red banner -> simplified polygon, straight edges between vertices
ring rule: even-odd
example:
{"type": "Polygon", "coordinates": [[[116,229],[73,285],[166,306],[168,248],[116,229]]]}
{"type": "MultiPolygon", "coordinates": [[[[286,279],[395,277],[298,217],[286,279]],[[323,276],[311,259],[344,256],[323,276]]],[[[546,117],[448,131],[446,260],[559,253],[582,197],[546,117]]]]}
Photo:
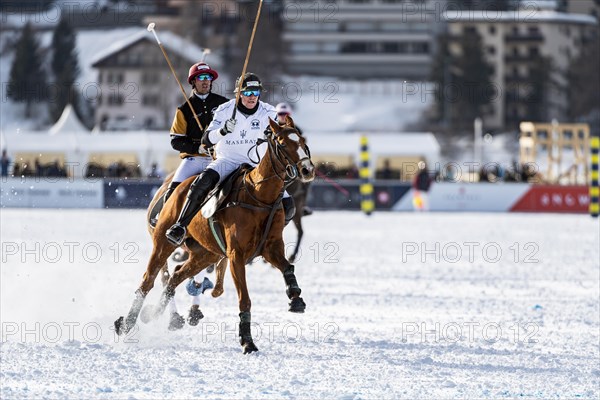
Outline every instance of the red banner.
{"type": "Polygon", "coordinates": [[[589,190],[587,186],[540,186],[534,185],[512,206],[510,211],[537,212],[586,213],[589,211],[589,190]]]}

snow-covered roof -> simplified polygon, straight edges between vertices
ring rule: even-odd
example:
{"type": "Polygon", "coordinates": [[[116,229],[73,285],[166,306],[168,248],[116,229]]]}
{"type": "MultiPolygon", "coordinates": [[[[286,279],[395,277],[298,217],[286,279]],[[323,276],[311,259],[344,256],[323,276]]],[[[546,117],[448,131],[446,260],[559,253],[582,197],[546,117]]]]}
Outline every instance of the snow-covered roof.
{"type": "MultiPolygon", "coordinates": [[[[159,32],[159,38],[163,45],[169,52],[173,52],[190,61],[194,62],[201,59],[203,54],[203,49],[191,42],[169,31],[159,32]]],[[[91,60],[91,64],[93,65],[114,54],[119,52],[141,40],[149,40],[156,43],[156,41],[152,33],[145,28],[139,28],[139,32],[131,35],[125,36],[113,43],[91,60]]]]}
{"type": "Polygon", "coordinates": [[[55,135],[69,133],[89,133],[89,131],[78,118],[71,104],[68,104],[63,111],[62,115],[56,123],[49,129],[48,133],[51,135],[55,135]]]}
{"type": "Polygon", "coordinates": [[[522,23],[554,22],[561,23],[584,24],[594,25],[598,24],[598,20],[591,15],[563,13],[549,10],[541,10],[527,9],[529,10],[510,11],[480,10],[476,11],[472,10],[451,10],[442,14],[445,21],[450,22],[485,22],[492,23],[499,22],[522,23]]]}

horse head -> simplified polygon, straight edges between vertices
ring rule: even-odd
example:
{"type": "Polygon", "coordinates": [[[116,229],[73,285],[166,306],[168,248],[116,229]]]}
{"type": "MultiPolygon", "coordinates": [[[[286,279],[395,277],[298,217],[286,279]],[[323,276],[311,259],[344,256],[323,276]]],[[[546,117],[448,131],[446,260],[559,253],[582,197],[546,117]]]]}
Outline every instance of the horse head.
{"type": "Polygon", "coordinates": [[[280,162],[284,165],[289,176],[293,178],[297,177],[303,182],[309,182],[313,180],[315,176],[315,168],[310,157],[310,151],[303,136],[299,134],[291,117],[287,116],[285,125],[281,125],[269,118],[269,124],[273,133],[269,139],[275,150],[275,155],[280,162]]]}

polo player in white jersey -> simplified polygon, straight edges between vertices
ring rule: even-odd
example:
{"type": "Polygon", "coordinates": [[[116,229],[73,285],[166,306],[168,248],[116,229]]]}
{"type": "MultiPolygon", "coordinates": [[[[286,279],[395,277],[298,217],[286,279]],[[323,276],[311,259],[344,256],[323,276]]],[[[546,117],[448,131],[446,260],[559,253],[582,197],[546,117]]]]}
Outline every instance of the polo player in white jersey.
{"type": "MultiPolygon", "coordinates": [[[[276,120],[276,109],[271,105],[259,100],[264,88],[259,77],[252,73],[246,73],[243,78],[240,97],[235,116],[232,118],[235,102],[235,98],[218,107],[203,139],[203,143],[208,147],[214,146],[216,159],[209,164],[204,172],[197,176],[189,189],[185,203],[176,223],[167,230],[166,237],[173,245],[182,245],[187,232],[186,228],[200,208],[205,198],[210,191],[243,163],[257,165],[259,160],[249,158],[249,150],[257,144],[258,139],[266,139],[265,131],[269,125],[269,118],[276,120]]],[[[295,210],[293,199],[286,192],[282,201],[285,211],[287,221],[293,217],[295,210]]],[[[266,146],[258,146],[258,154],[261,159],[266,151],[266,146]]],[[[236,83],[236,92],[238,87],[239,79],[236,83]]]]}

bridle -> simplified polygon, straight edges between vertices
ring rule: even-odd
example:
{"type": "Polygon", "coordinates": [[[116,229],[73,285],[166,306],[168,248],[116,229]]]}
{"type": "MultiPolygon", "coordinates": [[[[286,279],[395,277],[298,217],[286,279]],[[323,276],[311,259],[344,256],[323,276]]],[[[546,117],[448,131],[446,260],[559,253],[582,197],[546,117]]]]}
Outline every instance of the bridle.
{"type": "MultiPolygon", "coordinates": [[[[256,145],[249,149],[248,156],[249,159],[257,164],[260,162],[260,157],[258,153],[258,146],[266,142],[268,145],[268,150],[272,161],[276,161],[285,173],[282,177],[282,172],[278,172],[273,162],[270,164],[274,174],[255,183],[255,185],[272,178],[277,177],[284,182],[284,189],[300,176],[298,171],[301,164],[306,160],[310,160],[310,152],[308,145],[304,144],[307,156],[300,159],[296,162],[294,162],[285,150],[285,145],[278,142],[274,137],[273,133],[269,133],[266,139],[258,138],[256,145]],[[253,160],[250,156],[251,149],[254,149],[257,157],[257,161],[253,160]]],[[[288,128],[294,131],[289,133],[295,133],[300,136],[297,130],[293,128],[288,128]]]]}

